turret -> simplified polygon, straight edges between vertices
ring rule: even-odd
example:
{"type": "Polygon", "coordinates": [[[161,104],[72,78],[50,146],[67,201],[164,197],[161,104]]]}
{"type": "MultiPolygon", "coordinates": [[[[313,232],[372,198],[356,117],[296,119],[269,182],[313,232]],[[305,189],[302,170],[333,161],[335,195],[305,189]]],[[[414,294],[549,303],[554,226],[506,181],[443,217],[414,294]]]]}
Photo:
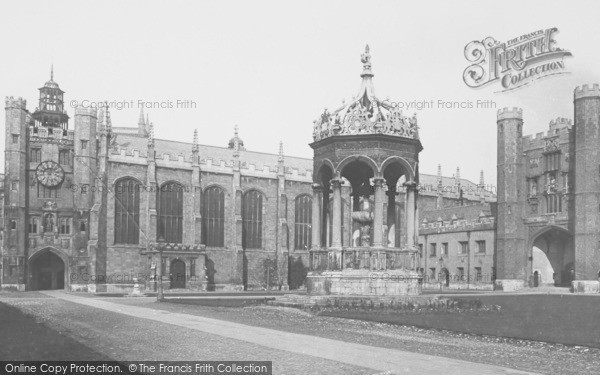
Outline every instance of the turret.
{"type": "Polygon", "coordinates": [[[522,108],[500,109],[497,114],[497,193],[498,211],[497,234],[497,277],[500,285],[506,280],[512,280],[513,283],[518,282],[522,287],[528,279],[530,270],[525,241],[525,230],[523,220],[523,210],[525,206],[525,182],[523,158],[523,142],[522,138],[523,116],[522,108]]]}
{"type": "Polygon", "coordinates": [[[96,109],[86,108],[75,108],[74,128],[75,134],[74,138],[73,177],[73,182],[74,186],[71,189],[76,192],[74,198],[74,208],[81,210],[89,210],[93,204],[93,197],[94,193],[90,190],[89,192],[84,194],[82,190],[94,185],[97,168],[97,152],[96,147],[97,125],[97,113],[96,109]]]}
{"type": "Polygon", "coordinates": [[[5,127],[5,184],[6,188],[5,199],[5,206],[14,206],[25,207],[26,203],[25,196],[18,192],[24,192],[27,187],[18,184],[25,184],[26,180],[27,146],[27,122],[28,112],[26,108],[26,100],[20,98],[7,97],[5,101],[6,118],[5,127]]]}
{"type": "Polygon", "coordinates": [[[582,280],[596,280],[598,276],[597,266],[600,262],[600,252],[597,250],[600,238],[600,213],[598,209],[600,205],[600,178],[598,172],[600,165],[600,155],[599,151],[600,139],[600,87],[597,83],[591,86],[586,85],[576,88],[574,92],[575,165],[574,182],[575,215],[574,219],[575,223],[574,229],[575,235],[575,279],[582,280]]]}
{"type": "Polygon", "coordinates": [[[28,138],[27,133],[27,126],[29,114],[26,108],[26,100],[19,98],[7,97],[5,101],[6,118],[5,127],[5,194],[4,198],[5,236],[3,240],[4,252],[3,256],[13,257],[22,261],[16,261],[17,271],[12,276],[5,272],[4,279],[0,283],[7,284],[16,284],[20,290],[24,290],[26,284],[27,264],[24,260],[28,259],[27,227],[27,221],[29,181],[27,173],[28,156],[27,151],[28,138]]]}

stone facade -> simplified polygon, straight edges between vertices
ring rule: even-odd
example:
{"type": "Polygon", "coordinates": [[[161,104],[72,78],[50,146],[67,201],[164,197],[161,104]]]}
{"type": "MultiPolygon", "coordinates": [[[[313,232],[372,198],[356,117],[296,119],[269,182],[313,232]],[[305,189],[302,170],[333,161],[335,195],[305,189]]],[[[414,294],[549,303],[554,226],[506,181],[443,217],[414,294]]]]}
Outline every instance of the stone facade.
{"type": "MultiPolygon", "coordinates": [[[[386,265],[388,255],[412,270],[423,268],[416,244],[418,218],[425,211],[494,201],[494,195],[459,176],[459,171],[452,177],[418,174],[416,153],[421,150],[415,117],[406,117],[393,110],[390,118],[369,129],[354,129],[347,119],[342,142],[333,147],[329,137],[339,131],[335,117],[322,117],[314,139],[321,144],[314,160],[285,156],[281,146],[278,155],[247,151],[237,131],[226,147],[201,145],[197,133],[189,143],[154,139],[154,126],[142,112],[135,127],[113,126],[109,110],[76,109],[71,120],[63,107],[63,93],[52,77],[40,91],[40,101],[36,110],[30,111],[24,99],[8,97],[5,102],[5,172],[0,221],[2,236],[0,287],[6,289],[64,288],[70,290],[97,292],[130,292],[136,280],[144,291],[154,290],[161,270],[165,287],[182,287],[176,275],[183,274],[185,289],[200,290],[284,289],[304,287],[309,267],[309,250],[315,244],[320,248],[348,246],[359,240],[360,228],[354,227],[352,186],[339,175],[339,216],[317,215],[324,202],[310,199],[316,191],[313,183],[324,179],[313,175],[313,168],[336,163],[332,173],[355,161],[363,161],[374,169],[377,179],[376,209],[378,213],[373,235],[363,231],[363,239],[386,251],[367,260],[374,265],[386,265]],[[182,237],[179,243],[162,242],[158,232],[159,190],[170,183],[182,185],[182,237]],[[139,207],[135,221],[139,239],[127,244],[117,241],[119,200],[115,189],[124,178],[133,181],[139,188],[139,207]],[[216,186],[224,193],[223,214],[223,246],[212,246],[205,243],[204,222],[205,194],[216,186]],[[243,198],[247,192],[258,192],[262,198],[261,247],[252,249],[244,244],[243,198]],[[311,228],[312,223],[319,223],[320,232],[309,234],[304,242],[296,240],[297,225],[311,228]],[[414,226],[408,236],[406,205],[418,207],[411,215],[414,226]],[[297,202],[308,197],[313,213],[301,212],[297,202]],[[54,189],[47,188],[46,183],[59,175],[60,180],[54,189]],[[397,257],[401,249],[409,250],[409,257],[397,257]],[[353,131],[372,133],[365,138],[353,131]],[[300,224],[295,221],[302,215],[308,216],[300,224]],[[334,227],[340,228],[339,235],[332,236],[334,227]],[[403,179],[397,178],[401,169],[405,172],[403,179]],[[383,179],[396,182],[384,186],[383,179]],[[363,157],[354,158],[358,151],[363,157]]],[[[335,261],[362,264],[364,255],[349,252],[335,261]]],[[[396,293],[390,289],[376,283],[372,286],[381,293],[396,293]]],[[[405,292],[412,294],[416,290],[412,287],[405,292]]]]}
{"type": "Polygon", "coordinates": [[[600,238],[600,179],[597,171],[600,165],[600,155],[598,151],[600,118],[600,89],[598,85],[589,86],[585,85],[574,90],[574,124],[570,119],[558,118],[550,122],[548,132],[529,136],[522,136],[525,114],[518,108],[498,110],[498,151],[497,286],[502,289],[505,281],[513,290],[515,282],[521,282],[525,286],[553,285],[571,287],[579,280],[597,280],[600,275],[600,253],[598,249],[600,238]]]}
{"type": "Polygon", "coordinates": [[[424,278],[424,288],[433,289],[447,288],[456,289],[492,289],[495,278],[495,266],[494,262],[495,250],[495,211],[496,207],[494,203],[473,203],[465,205],[422,211],[419,232],[419,245],[421,249],[421,273],[424,278]]]}
{"type": "MultiPolygon", "coordinates": [[[[24,99],[6,98],[6,179],[8,186],[1,216],[9,225],[4,231],[2,259],[3,271],[1,283],[3,288],[34,289],[44,287],[103,292],[130,291],[136,278],[146,290],[154,290],[158,264],[158,248],[162,250],[165,274],[164,284],[168,289],[173,276],[170,268],[175,260],[183,262],[188,290],[288,288],[288,263],[293,266],[290,283],[297,287],[302,284],[307,263],[308,249],[294,249],[295,199],[311,192],[311,160],[284,156],[282,148],[279,154],[267,154],[247,151],[237,133],[227,148],[199,145],[197,138],[191,143],[154,139],[152,124],[141,115],[137,127],[113,127],[108,110],[75,109],[73,129],[69,129],[67,112],[60,110],[50,113],[65,121],[60,124],[38,121],[43,103],[31,114],[24,99]],[[139,243],[121,244],[115,242],[115,185],[122,178],[133,178],[141,187],[139,197],[139,243]],[[171,180],[183,186],[183,235],[181,243],[159,243],[157,232],[157,190],[171,180]],[[205,191],[214,185],[224,190],[224,246],[208,247],[202,244],[202,198],[205,191]],[[262,246],[258,249],[243,248],[241,200],[244,193],[253,190],[262,194],[262,246]],[[43,161],[52,161],[60,165],[64,178],[58,188],[50,192],[38,180],[36,172],[43,161]],[[49,270],[47,264],[37,264],[43,255],[51,257],[57,268],[49,270]]],[[[60,89],[52,79],[44,88],[60,89]]]]}

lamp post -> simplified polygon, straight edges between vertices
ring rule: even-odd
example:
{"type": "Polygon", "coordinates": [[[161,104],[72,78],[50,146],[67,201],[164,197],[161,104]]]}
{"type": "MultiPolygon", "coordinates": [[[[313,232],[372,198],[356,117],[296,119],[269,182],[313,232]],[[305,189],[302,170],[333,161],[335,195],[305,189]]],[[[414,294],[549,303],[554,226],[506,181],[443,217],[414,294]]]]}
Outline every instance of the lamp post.
{"type": "Polygon", "coordinates": [[[162,254],[164,246],[164,239],[161,235],[158,239],[157,243],[157,247],[159,256],[157,267],[158,267],[158,275],[159,279],[158,283],[157,302],[163,302],[164,300],[163,289],[163,259],[162,254]]]}

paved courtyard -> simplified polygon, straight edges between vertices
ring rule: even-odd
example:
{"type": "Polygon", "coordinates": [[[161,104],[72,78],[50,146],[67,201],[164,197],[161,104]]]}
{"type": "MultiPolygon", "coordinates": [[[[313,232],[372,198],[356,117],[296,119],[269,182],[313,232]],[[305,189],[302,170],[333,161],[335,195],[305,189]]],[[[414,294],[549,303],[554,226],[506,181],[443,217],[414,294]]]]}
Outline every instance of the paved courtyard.
{"type": "Polygon", "coordinates": [[[21,294],[21,298],[7,298],[6,294],[0,295],[0,302],[15,307],[62,334],[82,344],[103,358],[125,361],[134,360],[272,360],[275,374],[358,374],[397,373],[508,374],[531,373],[596,373],[600,365],[600,357],[597,349],[575,348],[514,340],[495,339],[385,324],[316,316],[299,310],[262,306],[235,308],[158,303],[152,298],[101,298],[57,292],[21,294]]]}

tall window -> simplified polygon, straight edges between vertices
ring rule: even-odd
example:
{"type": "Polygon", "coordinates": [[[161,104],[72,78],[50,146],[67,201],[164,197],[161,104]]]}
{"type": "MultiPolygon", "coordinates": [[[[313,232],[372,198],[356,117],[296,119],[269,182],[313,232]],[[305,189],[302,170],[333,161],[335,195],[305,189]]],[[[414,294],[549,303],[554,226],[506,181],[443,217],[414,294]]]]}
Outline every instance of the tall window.
{"type": "Polygon", "coordinates": [[[116,244],[139,244],[139,221],[140,195],[139,182],[131,178],[125,178],[117,181],[115,185],[115,227],[114,231],[116,244]]]}
{"type": "Polygon", "coordinates": [[[159,191],[158,224],[158,238],[162,238],[169,243],[182,243],[183,225],[183,198],[184,190],[182,186],[175,182],[170,182],[162,185],[159,191]]]}
{"type": "Polygon", "coordinates": [[[430,246],[430,252],[429,256],[431,257],[435,257],[436,256],[437,244],[435,243],[431,243],[430,246]]]}
{"type": "Polygon", "coordinates": [[[216,187],[211,187],[205,190],[203,202],[203,226],[202,230],[203,238],[203,242],[206,246],[215,247],[224,247],[224,214],[225,194],[222,188],[216,187]]]}
{"type": "Polygon", "coordinates": [[[70,234],[70,219],[66,218],[60,218],[59,221],[59,233],[62,234],[70,234]]]}
{"type": "Polygon", "coordinates": [[[562,202],[561,195],[559,194],[549,194],[547,197],[547,213],[554,213],[561,212],[562,210],[562,202]]]}
{"type": "Polygon", "coordinates": [[[47,187],[39,183],[37,185],[37,197],[40,198],[60,198],[60,190],[62,186],[62,184],[59,185],[55,187],[47,187]]]}
{"type": "Polygon", "coordinates": [[[468,242],[464,241],[460,241],[459,244],[458,250],[458,254],[467,254],[468,252],[468,242]]]}
{"type": "Polygon", "coordinates": [[[30,162],[36,163],[40,163],[41,161],[41,149],[39,148],[32,148],[30,151],[30,162]]]}
{"type": "Polygon", "coordinates": [[[477,252],[480,253],[485,253],[486,251],[486,241],[484,240],[478,240],[480,241],[476,241],[477,245],[477,252]]]}
{"type": "Polygon", "coordinates": [[[252,190],[247,192],[243,195],[242,204],[243,237],[243,246],[248,249],[258,249],[262,248],[262,221],[263,201],[263,197],[261,193],[254,190],[252,190]]]}
{"type": "Polygon", "coordinates": [[[71,154],[69,150],[60,150],[59,153],[59,164],[69,166],[72,164],[71,161],[71,154]]]}
{"type": "Polygon", "coordinates": [[[311,231],[312,209],[312,199],[307,195],[303,195],[296,198],[295,203],[295,224],[294,249],[299,250],[308,250],[311,246],[311,231]]]}
{"type": "Polygon", "coordinates": [[[29,220],[29,233],[33,233],[33,234],[37,233],[38,218],[36,217],[30,217],[29,220]]]}
{"type": "Polygon", "coordinates": [[[560,169],[560,158],[561,154],[560,152],[556,152],[554,153],[545,155],[546,171],[551,171],[560,169]]]}

